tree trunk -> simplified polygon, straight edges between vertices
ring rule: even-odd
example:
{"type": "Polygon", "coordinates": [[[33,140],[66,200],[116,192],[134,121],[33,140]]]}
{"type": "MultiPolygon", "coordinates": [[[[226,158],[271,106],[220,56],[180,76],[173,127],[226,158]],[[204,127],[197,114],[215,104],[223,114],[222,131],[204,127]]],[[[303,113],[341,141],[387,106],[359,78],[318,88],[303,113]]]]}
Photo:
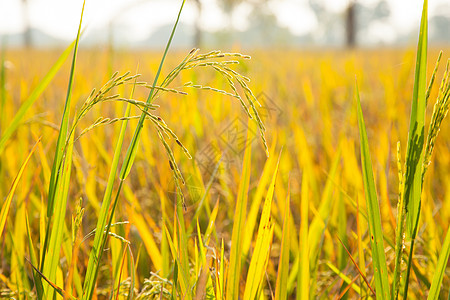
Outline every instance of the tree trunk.
{"type": "Polygon", "coordinates": [[[345,17],[346,19],[346,46],[349,48],[354,48],[356,45],[356,30],[355,9],[355,1],[351,0],[347,8],[345,17]]]}
{"type": "Polygon", "coordinates": [[[194,47],[198,48],[201,47],[203,41],[202,40],[202,31],[200,21],[201,23],[202,7],[201,0],[194,0],[195,3],[197,8],[197,15],[194,26],[195,27],[194,42],[194,47]]]}

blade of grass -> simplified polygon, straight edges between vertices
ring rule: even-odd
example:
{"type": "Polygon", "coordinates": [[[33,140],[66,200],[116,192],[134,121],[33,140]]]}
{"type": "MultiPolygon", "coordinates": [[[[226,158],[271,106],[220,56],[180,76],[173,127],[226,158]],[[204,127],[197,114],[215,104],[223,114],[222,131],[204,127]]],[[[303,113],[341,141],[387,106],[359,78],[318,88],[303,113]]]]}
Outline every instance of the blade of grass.
{"type": "Polygon", "coordinates": [[[290,204],[290,188],[288,188],[288,194],[286,198],[286,210],[284,218],[283,227],[283,233],[281,243],[281,254],[279,260],[278,271],[276,283],[275,300],[287,299],[287,283],[289,268],[289,250],[290,234],[289,230],[290,204]]]}
{"type": "Polygon", "coordinates": [[[4,227],[6,223],[6,221],[11,204],[13,197],[18,185],[19,181],[22,176],[27,165],[32,155],[36,149],[40,141],[40,139],[39,139],[34,146],[27,157],[19,170],[19,171],[15,178],[8,194],[0,212],[0,238],[1,238],[4,227]]]}
{"type": "Polygon", "coordinates": [[[275,188],[275,184],[278,173],[279,164],[281,155],[281,150],[280,152],[277,164],[275,168],[269,188],[264,202],[255,246],[248,271],[243,300],[255,299],[257,292],[264,277],[265,272],[266,262],[269,256],[274,225],[271,218],[272,202],[275,188]]]}
{"type": "Polygon", "coordinates": [[[309,253],[310,249],[308,235],[309,227],[308,229],[309,202],[309,189],[308,176],[305,171],[302,178],[300,211],[301,217],[300,223],[299,242],[299,250],[298,255],[299,267],[297,275],[297,289],[296,298],[297,300],[304,299],[308,299],[310,291],[310,264],[309,253]]]}
{"type": "Polygon", "coordinates": [[[355,88],[357,104],[358,122],[360,134],[361,154],[361,160],[363,175],[364,190],[368,212],[370,235],[370,239],[372,251],[372,258],[373,262],[376,291],[377,297],[380,299],[389,299],[390,297],[386,259],[384,249],[384,242],[380,211],[375,185],[367,135],[361,107],[358,86],[356,82],[355,88]]]}
{"type": "Polygon", "coordinates": [[[248,190],[250,178],[251,158],[251,139],[251,134],[249,129],[247,135],[247,146],[245,150],[242,169],[242,176],[239,183],[238,193],[236,201],[236,206],[234,216],[234,221],[231,240],[230,263],[229,262],[226,291],[226,300],[238,299],[239,295],[239,284],[241,269],[241,258],[243,239],[244,227],[246,215],[246,211],[248,196],[248,190]]]}
{"type": "Polygon", "coordinates": [[[432,282],[428,296],[428,300],[434,299],[438,299],[444,275],[445,274],[450,254],[450,231],[448,228],[447,231],[444,242],[442,246],[437,265],[433,277],[432,282]]]}

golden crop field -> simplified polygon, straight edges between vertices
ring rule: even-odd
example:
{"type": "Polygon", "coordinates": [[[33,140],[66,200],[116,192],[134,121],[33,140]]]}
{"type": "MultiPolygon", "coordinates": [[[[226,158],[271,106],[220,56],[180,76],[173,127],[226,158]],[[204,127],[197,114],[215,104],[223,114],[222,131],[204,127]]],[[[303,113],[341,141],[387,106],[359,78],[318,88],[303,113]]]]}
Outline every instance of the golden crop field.
{"type": "Polygon", "coordinates": [[[428,49],[416,65],[417,49],[251,51],[251,57],[233,53],[170,50],[159,74],[162,52],[79,50],[71,66],[72,46],[65,50],[3,49],[1,58],[0,221],[0,298],[11,299],[375,299],[448,299],[450,278],[448,263],[450,248],[450,128],[445,117],[449,104],[450,87],[447,58],[450,49],[444,49],[438,72],[433,71],[440,49],[428,49]],[[410,123],[411,114],[422,106],[425,112],[424,122],[410,123]],[[433,75],[435,80],[428,97],[426,91],[433,75]],[[422,134],[415,129],[422,124],[422,134]],[[417,222],[412,212],[420,216],[417,222]]]}

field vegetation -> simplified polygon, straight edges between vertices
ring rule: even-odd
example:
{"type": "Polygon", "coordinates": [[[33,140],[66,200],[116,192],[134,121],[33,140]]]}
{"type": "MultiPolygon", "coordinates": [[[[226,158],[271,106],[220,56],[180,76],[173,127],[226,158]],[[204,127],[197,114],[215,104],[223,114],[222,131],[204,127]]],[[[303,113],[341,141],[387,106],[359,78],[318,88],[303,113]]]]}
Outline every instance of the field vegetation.
{"type": "Polygon", "coordinates": [[[448,262],[450,251],[450,128],[445,119],[450,104],[449,49],[427,49],[427,6],[425,2],[417,48],[404,49],[251,51],[251,58],[234,48],[229,52],[170,50],[170,40],[165,53],[78,48],[80,34],[66,50],[2,49],[0,83],[1,110],[0,165],[0,298],[13,299],[355,299],[449,299],[450,273],[448,262]]]}

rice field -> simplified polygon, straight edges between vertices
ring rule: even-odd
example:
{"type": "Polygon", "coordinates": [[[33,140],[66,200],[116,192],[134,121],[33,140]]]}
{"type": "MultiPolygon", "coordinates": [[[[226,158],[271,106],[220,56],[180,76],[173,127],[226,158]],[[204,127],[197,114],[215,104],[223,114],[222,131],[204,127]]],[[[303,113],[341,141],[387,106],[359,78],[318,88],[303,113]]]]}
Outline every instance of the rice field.
{"type": "Polygon", "coordinates": [[[158,52],[78,49],[78,39],[67,50],[2,49],[0,85],[1,96],[0,181],[0,298],[11,299],[373,299],[448,299],[450,283],[449,255],[450,251],[450,128],[445,117],[449,107],[450,88],[448,58],[449,49],[427,49],[425,5],[418,48],[402,49],[318,50],[266,50],[240,54],[241,48],[226,52],[197,50],[158,52]],[[439,56],[439,69],[434,67],[439,56]]]}

